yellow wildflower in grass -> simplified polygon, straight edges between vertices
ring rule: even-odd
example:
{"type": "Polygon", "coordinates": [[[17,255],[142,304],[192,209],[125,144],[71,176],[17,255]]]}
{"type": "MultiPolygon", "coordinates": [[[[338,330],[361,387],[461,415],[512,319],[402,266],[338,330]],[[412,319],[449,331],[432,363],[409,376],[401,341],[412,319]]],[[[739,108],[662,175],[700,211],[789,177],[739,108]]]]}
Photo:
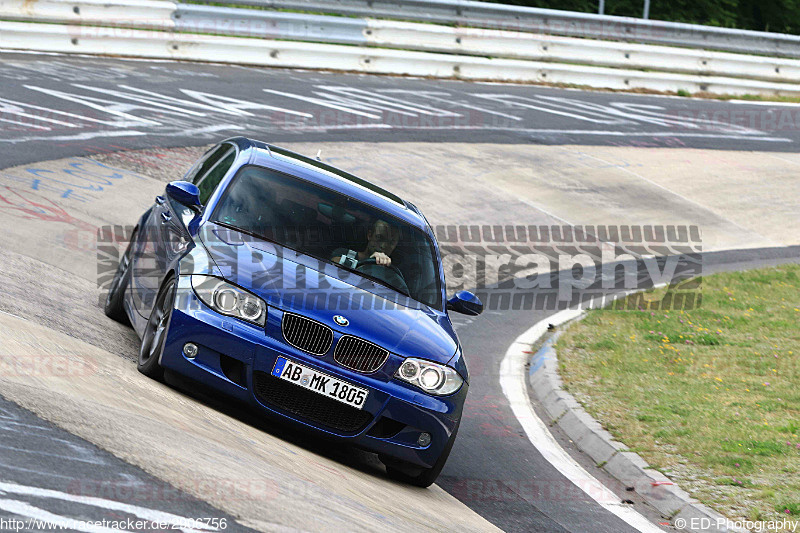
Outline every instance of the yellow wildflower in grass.
{"type": "Polygon", "coordinates": [[[615,311],[598,311],[593,323],[591,318],[566,332],[566,338],[574,340],[579,333],[591,339],[607,339],[611,332],[615,341],[627,336],[631,342],[614,344],[611,359],[581,358],[585,350],[565,353],[566,369],[562,377],[578,390],[589,391],[601,406],[613,406],[594,414],[615,424],[615,435],[629,445],[642,448],[642,456],[671,467],[686,463],[701,472],[708,483],[692,488],[694,496],[708,504],[725,509],[735,508],[740,495],[719,491],[714,480],[729,479],[748,468],[757,470],[757,485],[771,488],[770,493],[753,491],[750,497],[765,509],[765,518],[773,518],[772,508],[783,501],[796,501],[800,486],[796,465],[799,455],[779,453],[760,456],[761,444],[790,440],[800,455],[800,440],[796,426],[797,405],[786,400],[793,397],[800,360],[793,356],[794,349],[800,354],[795,324],[800,310],[798,265],[753,271],[759,283],[750,280],[751,273],[724,274],[704,278],[703,307],[693,312],[659,310],[644,318],[640,313],[619,313],[615,311]],[[666,434],[658,439],[667,442],[675,448],[651,448],[652,439],[642,438],[642,427],[647,436],[662,430],[666,434]],[[629,405],[643,406],[644,411],[654,408],[657,416],[645,412],[631,420],[629,405]],[[683,361],[679,346],[693,351],[683,361]],[[759,313],[744,301],[761,302],[759,313]],[[790,295],[781,310],[781,296],[790,295]],[[597,387],[597,377],[602,376],[603,387],[597,387]],[[726,282],[728,294],[718,289],[726,282]],[[720,425],[709,422],[721,416],[720,425]],[[637,338],[642,327],[645,331],[641,340],[637,338]],[[608,327],[610,319],[620,326],[608,327]],[[664,430],[673,426],[681,431],[664,430]],[[779,380],[777,365],[782,367],[779,380]],[[709,379],[714,391],[708,390],[709,379]]]}

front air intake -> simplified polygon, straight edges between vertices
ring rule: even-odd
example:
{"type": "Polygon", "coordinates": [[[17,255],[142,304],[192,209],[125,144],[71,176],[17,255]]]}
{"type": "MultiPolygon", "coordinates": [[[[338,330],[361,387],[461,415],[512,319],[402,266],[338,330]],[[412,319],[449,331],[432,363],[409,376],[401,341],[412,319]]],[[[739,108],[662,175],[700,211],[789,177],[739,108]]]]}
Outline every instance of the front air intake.
{"type": "Polygon", "coordinates": [[[359,433],[373,418],[370,412],[356,408],[304,388],[298,385],[277,378],[265,372],[253,371],[255,393],[260,402],[271,408],[293,417],[299,417],[316,425],[345,433],[359,433]]]}

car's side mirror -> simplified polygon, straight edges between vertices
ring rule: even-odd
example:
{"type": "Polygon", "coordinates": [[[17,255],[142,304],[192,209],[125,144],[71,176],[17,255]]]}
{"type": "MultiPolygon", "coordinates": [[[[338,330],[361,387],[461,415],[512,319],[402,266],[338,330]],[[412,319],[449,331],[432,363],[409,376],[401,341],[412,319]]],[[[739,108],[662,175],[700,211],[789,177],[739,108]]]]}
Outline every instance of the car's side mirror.
{"type": "Polygon", "coordinates": [[[447,310],[456,312],[472,316],[476,316],[482,313],[483,309],[483,304],[477,296],[468,291],[460,291],[455,293],[455,295],[447,301],[447,310]]]}
{"type": "Polygon", "coordinates": [[[201,206],[199,198],[199,190],[197,186],[187,181],[174,181],[167,184],[166,189],[166,194],[172,199],[180,204],[185,206],[195,211],[199,211],[201,206]]]}

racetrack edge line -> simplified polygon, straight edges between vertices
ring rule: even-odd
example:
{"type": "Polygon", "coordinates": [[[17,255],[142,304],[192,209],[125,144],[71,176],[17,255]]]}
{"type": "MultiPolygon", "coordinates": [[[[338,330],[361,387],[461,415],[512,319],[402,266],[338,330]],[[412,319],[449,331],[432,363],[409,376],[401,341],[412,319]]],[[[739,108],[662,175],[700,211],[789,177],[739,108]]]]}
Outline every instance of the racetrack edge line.
{"type": "Polygon", "coordinates": [[[535,412],[529,400],[526,384],[525,364],[530,356],[528,352],[530,345],[543,336],[550,324],[558,326],[576,318],[582,314],[582,310],[566,309],[540,321],[514,340],[508,349],[500,366],[500,385],[515,416],[523,428],[529,440],[545,459],[563,475],[588,495],[606,510],[618,517],[638,531],[658,533],[662,531],[636,510],[621,503],[620,499],[574,460],[558,443],[543,421],[535,412]]]}

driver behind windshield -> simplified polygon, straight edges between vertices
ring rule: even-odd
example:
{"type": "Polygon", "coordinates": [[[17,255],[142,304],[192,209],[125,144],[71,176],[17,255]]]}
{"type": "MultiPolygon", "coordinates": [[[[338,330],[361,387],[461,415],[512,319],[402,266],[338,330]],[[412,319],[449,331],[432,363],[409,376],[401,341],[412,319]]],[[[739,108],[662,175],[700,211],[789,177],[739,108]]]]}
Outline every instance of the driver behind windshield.
{"type": "Polygon", "coordinates": [[[379,218],[372,225],[367,232],[367,242],[365,248],[360,251],[349,250],[345,248],[338,248],[332,252],[332,261],[354,269],[359,262],[372,258],[377,265],[391,266],[392,262],[391,255],[398,243],[400,236],[400,232],[398,228],[379,218]]]}

